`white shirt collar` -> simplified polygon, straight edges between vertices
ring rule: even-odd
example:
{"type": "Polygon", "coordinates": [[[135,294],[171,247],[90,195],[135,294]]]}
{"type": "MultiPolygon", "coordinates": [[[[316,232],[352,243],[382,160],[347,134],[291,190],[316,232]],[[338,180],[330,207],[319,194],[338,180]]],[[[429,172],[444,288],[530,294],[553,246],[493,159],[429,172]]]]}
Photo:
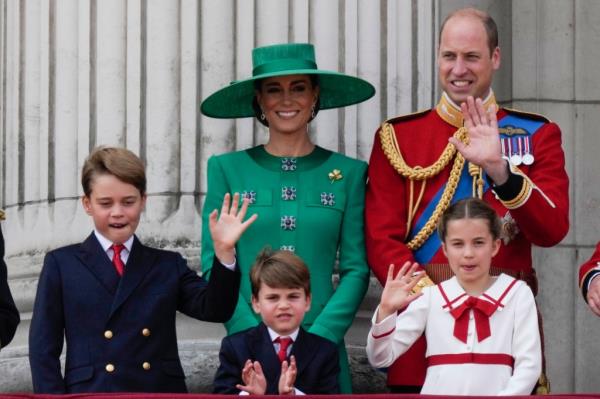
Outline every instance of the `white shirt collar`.
{"type": "MultiPolygon", "coordinates": [[[[272,342],[279,337],[286,337],[279,334],[269,327],[267,326],[268,331],[272,342]]],[[[299,329],[298,327],[295,331],[288,335],[291,339],[292,337],[293,342],[296,342],[297,337],[299,333],[299,329]]]]}
{"type": "MultiPolygon", "coordinates": [[[[105,252],[112,249],[113,242],[108,239],[101,234],[97,229],[94,229],[94,233],[97,239],[105,252]]],[[[131,252],[132,245],[134,240],[134,236],[132,235],[129,239],[124,242],[123,244],[128,253],[131,252]]]]}

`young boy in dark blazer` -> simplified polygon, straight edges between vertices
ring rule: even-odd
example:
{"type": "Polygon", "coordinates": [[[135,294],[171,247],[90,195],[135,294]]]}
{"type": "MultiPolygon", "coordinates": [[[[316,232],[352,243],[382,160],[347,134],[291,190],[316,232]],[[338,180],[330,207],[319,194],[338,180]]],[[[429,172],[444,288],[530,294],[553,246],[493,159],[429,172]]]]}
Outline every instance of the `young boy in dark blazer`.
{"type": "Polygon", "coordinates": [[[237,301],[240,278],[235,262],[234,245],[244,231],[254,220],[255,215],[243,222],[248,205],[246,200],[238,212],[239,195],[235,194],[230,208],[230,195],[226,194],[219,218],[215,209],[210,218],[210,232],[219,244],[215,254],[213,274],[209,284],[188,267],[179,253],[147,247],[134,235],[146,201],[146,181],[144,164],[136,155],[126,149],[101,147],[90,154],[82,169],[83,207],[94,221],[94,230],[84,242],[54,250],[46,255],[38,286],[29,336],[29,357],[35,393],[124,392],[186,392],[185,378],[178,354],[175,320],[176,310],[200,320],[224,323],[232,314],[237,301]],[[60,357],[64,339],[67,345],[64,377],[61,373],[60,357]]]}
{"type": "Polygon", "coordinates": [[[227,394],[278,394],[282,395],[299,394],[328,394],[339,393],[339,357],[337,345],[326,339],[308,332],[301,327],[302,321],[311,304],[310,280],[308,268],[299,257],[288,251],[264,251],[258,257],[250,273],[253,310],[261,316],[262,322],[256,327],[223,338],[219,356],[220,364],[214,383],[214,393],[227,394]]]}
{"type": "MultiPolygon", "coordinates": [[[[0,226],[0,347],[4,347],[10,343],[13,338],[20,320],[19,312],[16,307],[7,282],[7,267],[4,261],[4,239],[0,226]]],[[[0,221],[4,219],[4,212],[0,209],[0,221]]]]}

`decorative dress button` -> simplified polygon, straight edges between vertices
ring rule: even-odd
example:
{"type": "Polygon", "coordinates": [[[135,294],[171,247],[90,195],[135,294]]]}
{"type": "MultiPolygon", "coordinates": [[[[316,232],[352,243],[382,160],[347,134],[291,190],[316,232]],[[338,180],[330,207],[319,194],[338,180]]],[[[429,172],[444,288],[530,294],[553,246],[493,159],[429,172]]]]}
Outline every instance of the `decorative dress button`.
{"type": "Polygon", "coordinates": [[[330,206],[334,206],[335,204],[335,195],[332,193],[322,192],[321,195],[321,202],[323,205],[330,206]]]}
{"type": "Polygon", "coordinates": [[[151,335],[151,331],[147,328],[144,328],[142,331],[142,335],[145,337],[147,337],[151,335]]]}
{"type": "Polygon", "coordinates": [[[287,216],[287,215],[281,217],[281,228],[284,230],[294,230],[296,226],[296,217],[294,216],[287,216]]]}
{"type": "Polygon", "coordinates": [[[281,167],[283,171],[295,171],[297,167],[297,162],[296,158],[282,158],[281,161],[281,167]]]}
{"type": "Polygon", "coordinates": [[[151,366],[149,362],[143,362],[142,366],[144,370],[150,370],[151,366]]]}
{"type": "Polygon", "coordinates": [[[105,366],[105,370],[109,373],[111,373],[115,371],[115,367],[114,365],[109,363],[105,366]]]}
{"type": "Polygon", "coordinates": [[[256,192],[253,190],[246,190],[242,192],[241,197],[243,201],[243,199],[247,199],[249,200],[249,204],[254,204],[256,201],[256,192]]]}
{"type": "Polygon", "coordinates": [[[104,337],[107,339],[111,339],[113,336],[113,332],[110,330],[106,330],[104,333],[104,337]]]}
{"type": "Polygon", "coordinates": [[[292,252],[295,252],[295,246],[291,245],[281,245],[280,248],[280,250],[292,252]]]}
{"type": "Polygon", "coordinates": [[[296,188],[291,186],[286,186],[282,187],[282,199],[286,201],[291,201],[296,199],[296,188]]]}

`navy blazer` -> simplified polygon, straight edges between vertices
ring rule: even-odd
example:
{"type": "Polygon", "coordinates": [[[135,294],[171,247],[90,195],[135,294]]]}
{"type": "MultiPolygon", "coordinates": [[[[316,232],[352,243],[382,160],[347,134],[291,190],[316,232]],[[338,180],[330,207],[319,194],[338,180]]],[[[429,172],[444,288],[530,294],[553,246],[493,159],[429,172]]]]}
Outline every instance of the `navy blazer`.
{"type": "Polygon", "coordinates": [[[209,283],[187,267],[185,260],[177,253],[143,246],[135,237],[123,276],[119,277],[113,265],[93,233],[83,243],[64,247],[50,252],[46,255],[38,286],[29,336],[29,357],[35,393],[126,392],[186,392],[185,378],[178,354],[175,319],[177,310],[197,319],[223,323],[231,317],[237,302],[240,280],[240,271],[230,271],[215,260],[214,271],[209,283]],[[63,379],[59,359],[63,346],[63,339],[66,339],[65,375],[63,379]]]}
{"type": "Polygon", "coordinates": [[[0,347],[3,347],[9,344],[13,338],[17,327],[20,321],[19,313],[16,307],[7,282],[7,267],[4,261],[4,255],[5,251],[4,246],[4,240],[0,226],[0,347]]]}
{"type": "MultiPolygon", "coordinates": [[[[239,394],[236,384],[243,384],[241,373],[245,363],[248,359],[260,362],[267,381],[267,387],[266,394],[278,394],[278,386],[281,369],[281,365],[266,326],[262,322],[257,326],[226,337],[222,341],[219,357],[220,365],[214,380],[214,393],[225,394],[239,394]]],[[[295,356],[297,367],[297,375],[294,387],[306,394],[335,394],[340,392],[338,378],[340,370],[339,365],[339,354],[337,345],[326,339],[306,331],[301,327],[290,354],[295,356]]]]}

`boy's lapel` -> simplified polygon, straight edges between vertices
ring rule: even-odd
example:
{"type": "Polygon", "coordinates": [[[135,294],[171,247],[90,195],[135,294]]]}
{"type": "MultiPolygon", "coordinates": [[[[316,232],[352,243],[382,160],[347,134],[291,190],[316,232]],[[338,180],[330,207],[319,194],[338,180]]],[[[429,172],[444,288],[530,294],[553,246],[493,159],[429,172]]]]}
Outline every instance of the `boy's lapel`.
{"type": "Polygon", "coordinates": [[[127,299],[139,284],[148,274],[149,270],[155,263],[155,255],[139,242],[139,240],[134,235],[134,239],[131,252],[130,252],[128,260],[125,266],[124,272],[117,290],[112,306],[110,316],[111,317],[114,313],[127,299]]]}
{"type": "Polygon", "coordinates": [[[277,386],[281,369],[281,365],[278,358],[266,326],[261,322],[258,327],[252,331],[252,334],[249,334],[249,346],[252,360],[259,360],[263,369],[263,373],[267,379],[268,384],[273,383],[277,386]]]}
{"type": "Polygon", "coordinates": [[[113,265],[98,241],[93,232],[88,237],[81,245],[81,249],[77,256],[85,266],[101,283],[109,293],[113,296],[115,295],[120,279],[113,265]]]}
{"type": "Polygon", "coordinates": [[[292,347],[290,355],[294,355],[296,359],[297,371],[298,377],[306,367],[311,363],[312,359],[315,355],[318,347],[318,343],[314,341],[313,337],[310,335],[301,327],[298,334],[297,338],[292,347]]]}

